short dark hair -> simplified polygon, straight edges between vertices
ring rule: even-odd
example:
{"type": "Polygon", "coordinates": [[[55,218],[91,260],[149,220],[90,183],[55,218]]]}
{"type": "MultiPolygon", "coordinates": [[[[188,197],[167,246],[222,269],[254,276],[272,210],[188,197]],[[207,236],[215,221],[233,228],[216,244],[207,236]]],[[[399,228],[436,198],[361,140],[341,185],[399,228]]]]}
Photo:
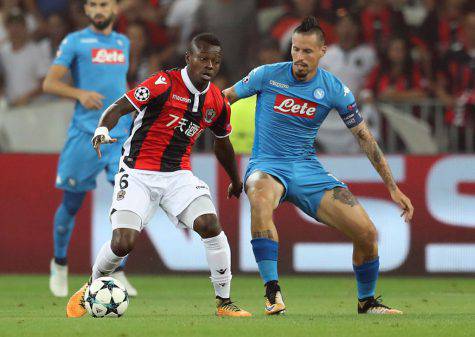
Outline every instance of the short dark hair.
{"type": "Polygon", "coordinates": [[[214,34],[210,33],[202,33],[193,37],[190,44],[190,50],[192,50],[192,46],[196,46],[196,47],[201,43],[205,43],[210,45],[215,46],[221,47],[221,44],[219,40],[214,34]]]}
{"type": "Polygon", "coordinates": [[[323,30],[319,24],[317,19],[313,16],[308,16],[301,22],[299,26],[295,28],[294,33],[307,34],[316,34],[322,42],[324,45],[325,43],[325,34],[323,30]]]}

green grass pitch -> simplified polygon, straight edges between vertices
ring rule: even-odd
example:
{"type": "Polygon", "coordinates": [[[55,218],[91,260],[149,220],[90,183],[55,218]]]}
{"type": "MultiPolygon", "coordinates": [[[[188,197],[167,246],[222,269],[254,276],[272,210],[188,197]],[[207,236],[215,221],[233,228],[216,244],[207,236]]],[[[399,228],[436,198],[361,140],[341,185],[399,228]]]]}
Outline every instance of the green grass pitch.
{"type": "MultiPolygon", "coordinates": [[[[257,276],[246,276],[236,275],[233,281],[232,297],[240,305],[254,314],[253,318],[219,318],[214,316],[214,298],[211,285],[206,275],[190,276],[130,276],[131,280],[139,291],[139,296],[131,299],[128,312],[120,319],[94,319],[88,316],[80,319],[65,319],[65,306],[67,299],[55,299],[49,293],[47,276],[0,276],[0,337],[13,336],[115,336],[119,337],[142,336],[170,336],[174,337],[203,336],[245,337],[340,336],[389,336],[405,337],[410,336],[475,336],[475,281],[471,278],[406,278],[382,277],[378,288],[387,304],[401,309],[406,313],[401,316],[356,316],[355,285],[352,277],[282,277],[281,282],[288,310],[286,316],[266,317],[263,313],[263,288],[257,276]]],[[[78,288],[88,277],[72,276],[70,280],[70,291],[78,288]]]]}

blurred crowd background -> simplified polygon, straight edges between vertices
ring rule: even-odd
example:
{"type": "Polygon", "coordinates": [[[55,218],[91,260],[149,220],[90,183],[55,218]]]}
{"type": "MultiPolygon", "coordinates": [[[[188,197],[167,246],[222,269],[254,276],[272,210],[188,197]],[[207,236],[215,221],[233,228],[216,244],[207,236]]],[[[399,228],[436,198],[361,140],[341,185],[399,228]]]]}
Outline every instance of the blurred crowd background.
{"type": "MultiPolygon", "coordinates": [[[[133,87],[157,70],[183,66],[187,43],[193,34],[205,31],[213,32],[221,39],[224,52],[223,68],[215,83],[223,89],[245,76],[249,70],[258,65],[289,60],[292,31],[304,17],[315,14],[325,32],[328,51],[320,65],[336,74],[354,93],[364,115],[386,151],[413,153],[474,152],[475,96],[475,2],[467,0],[363,0],[356,1],[333,0],[121,0],[115,29],[128,36],[131,42],[130,65],[128,77],[129,86],[133,87]]],[[[41,83],[61,41],[68,33],[89,25],[81,0],[2,0],[0,11],[0,47],[2,114],[0,121],[0,147],[5,151],[17,150],[8,134],[15,126],[15,115],[23,123],[35,113],[28,106],[43,107],[56,99],[41,93],[41,83]],[[17,110],[26,112],[11,116],[17,110]]],[[[357,144],[335,113],[323,125],[316,147],[326,153],[358,153],[357,144]]],[[[234,136],[239,152],[247,153],[252,143],[252,101],[237,108],[234,136]]],[[[210,147],[205,136],[196,146],[205,152],[210,147]]],[[[54,118],[48,123],[56,127],[65,119],[54,118]]]]}

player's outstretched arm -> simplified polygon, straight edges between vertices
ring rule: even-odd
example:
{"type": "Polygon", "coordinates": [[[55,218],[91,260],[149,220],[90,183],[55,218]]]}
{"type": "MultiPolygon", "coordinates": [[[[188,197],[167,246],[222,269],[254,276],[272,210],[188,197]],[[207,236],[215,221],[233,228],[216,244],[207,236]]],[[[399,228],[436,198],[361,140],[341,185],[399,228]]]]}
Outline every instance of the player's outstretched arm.
{"type": "Polygon", "coordinates": [[[222,92],[225,96],[231,105],[232,104],[238,100],[240,99],[237,94],[234,88],[235,87],[229,87],[231,88],[224,89],[222,92]]]}
{"type": "Polygon", "coordinates": [[[364,121],[350,129],[357,140],[362,150],[364,151],[368,158],[383,180],[390,193],[392,200],[400,206],[403,212],[400,216],[404,216],[406,222],[410,221],[412,217],[414,209],[409,198],[400,191],[395,182],[389,166],[380,148],[369,129],[364,121]]]}
{"type": "Polygon", "coordinates": [[[69,68],[61,65],[52,65],[49,70],[43,82],[43,86],[42,87],[44,92],[78,100],[82,105],[88,109],[101,109],[103,105],[102,101],[105,97],[97,92],[84,90],[74,87],[62,81],[64,77],[67,73],[69,68]]]}
{"type": "Polygon", "coordinates": [[[227,173],[231,180],[231,183],[228,188],[228,193],[227,197],[230,198],[233,196],[239,198],[243,188],[243,184],[240,177],[237,167],[234,150],[232,145],[228,136],[221,138],[215,137],[214,150],[216,157],[227,173]]]}
{"type": "Polygon", "coordinates": [[[107,108],[103,113],[100,119],[94,135],[92,139],[92,144],[99,158],[101,158],[100,144],[105,144],[112,143],[118,140],[110,137],[109,132],[112,129],[116,126],[118,122],[120,117],[129,113],[135,110],[134,106],[133,106],[125,96],[123,96],[107,108]]]}

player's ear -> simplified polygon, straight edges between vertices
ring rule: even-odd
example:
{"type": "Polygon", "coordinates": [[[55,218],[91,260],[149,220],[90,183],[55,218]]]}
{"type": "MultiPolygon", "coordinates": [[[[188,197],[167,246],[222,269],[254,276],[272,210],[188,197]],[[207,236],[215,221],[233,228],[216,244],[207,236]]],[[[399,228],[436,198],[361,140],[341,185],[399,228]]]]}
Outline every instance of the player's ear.
{"type": "Polygon", "coordinates": [[[321,53],[321,57],[322,57],[326,54],[327,50],[327,45],[323,45],[321,48],[320,53],[321,53]]]}

